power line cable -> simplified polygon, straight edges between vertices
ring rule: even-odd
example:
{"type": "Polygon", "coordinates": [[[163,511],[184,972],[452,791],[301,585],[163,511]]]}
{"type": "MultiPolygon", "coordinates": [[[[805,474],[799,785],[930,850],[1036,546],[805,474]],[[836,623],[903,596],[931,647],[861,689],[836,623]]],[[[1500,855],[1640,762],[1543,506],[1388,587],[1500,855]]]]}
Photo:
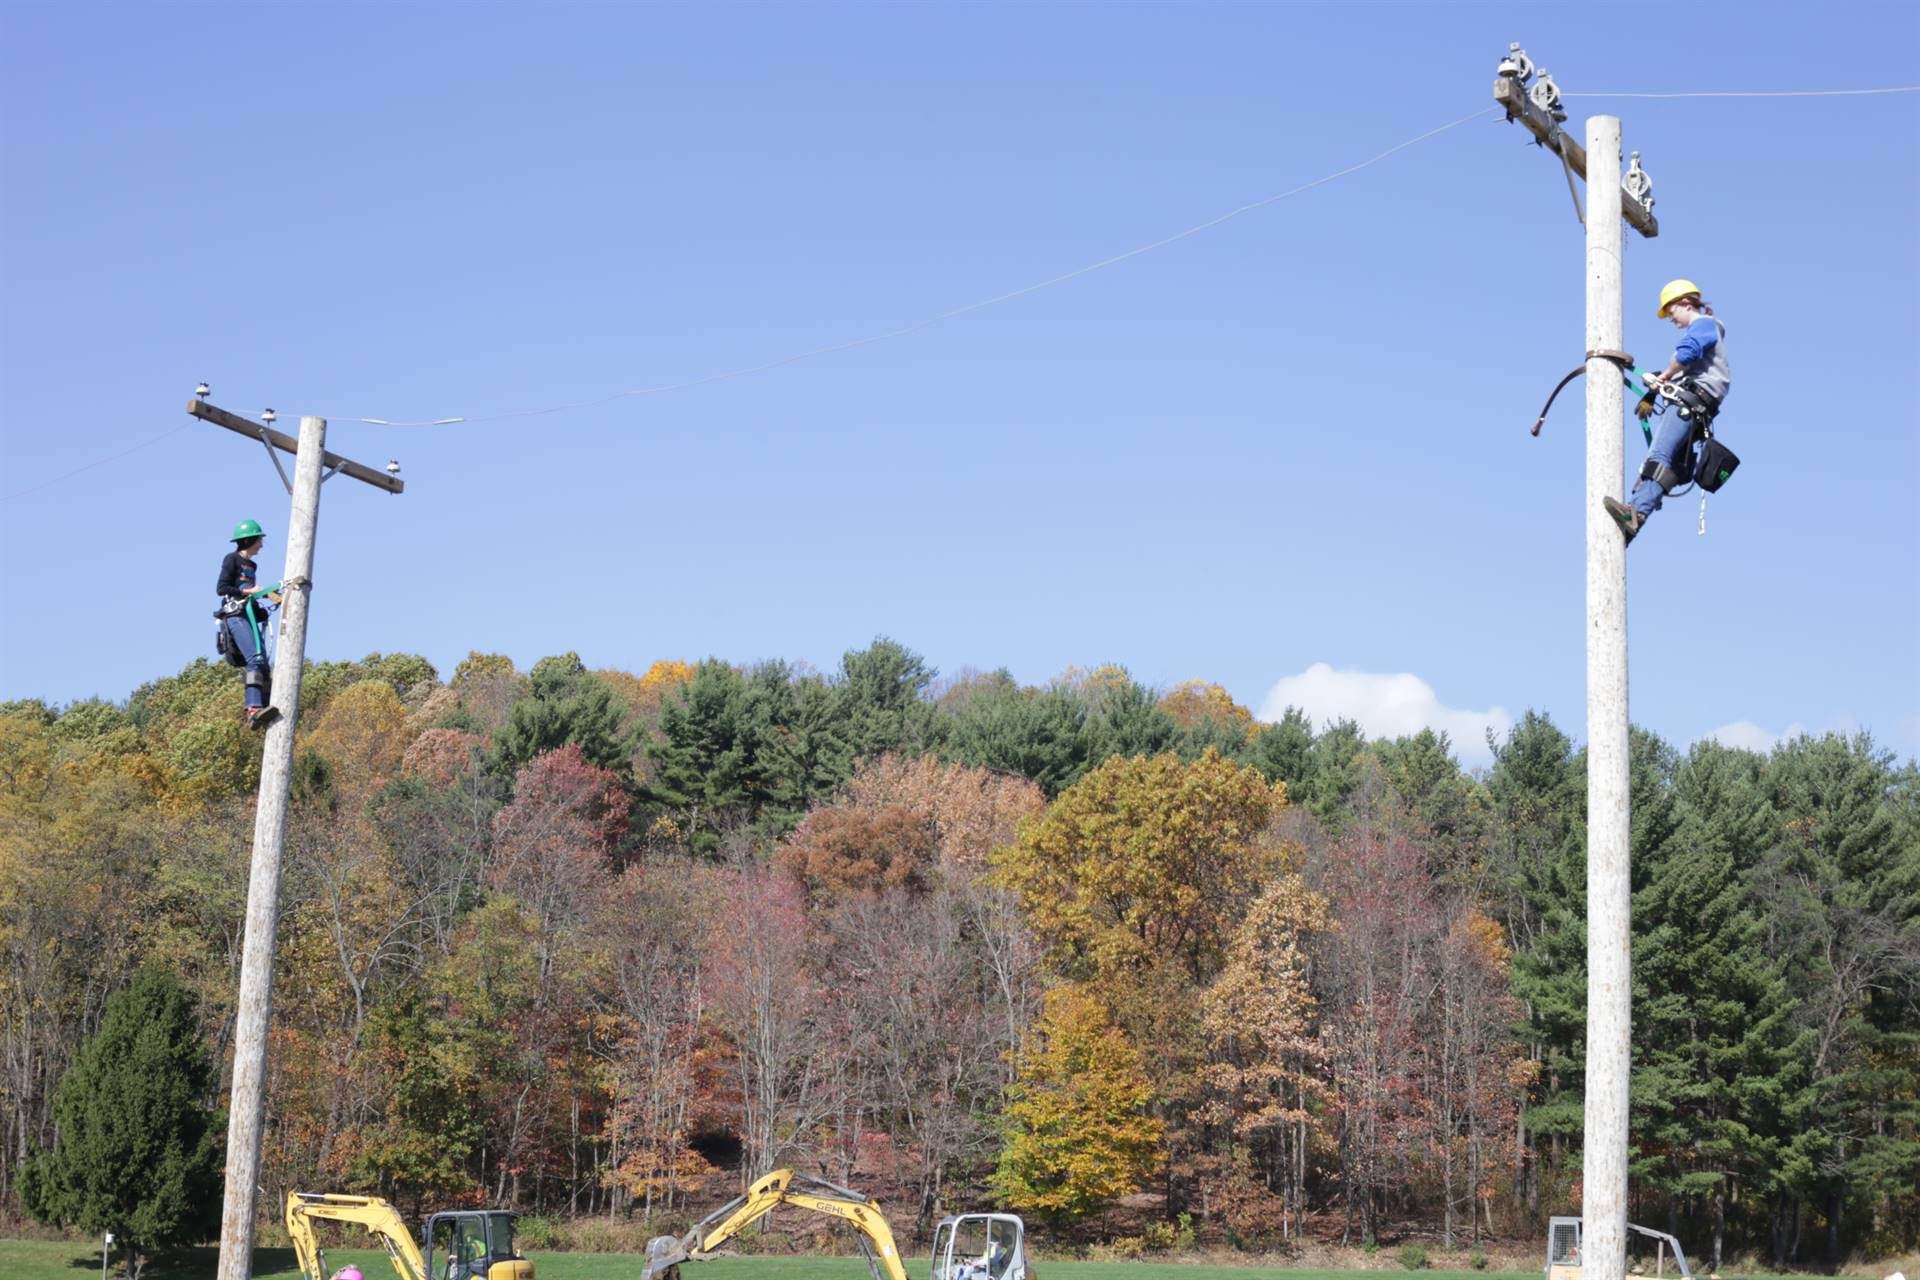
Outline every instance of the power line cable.
{"type": "MultiPolygon", "coordinates": [[[[930,326],[1048,289],[1201,233],[1235,218],[1360,171],[1418,143],[1500,110],[1492,107],[1460,118],[1399,143],[1368,159],[1289,190],[1247,204],[1179,232],[1048,279],[983,300],[957,307],[920,321],[849,341],[812,349],[775,360],[674,383],[627,390],[599,397],[539,408],[484,415],[398,421],[340,414],[336,420],[382,426],[407,427],[470,424],[544,415],[601,405],[622,399],[678,391],[765,372],[818,357],[843,352],[912,334],[930,326]]],[[[1888,95],[1920,92],[1920,85],[1849,89],[1780,91],[1564,92],[1562,98],[1684,99],[1689,98],[1796,98],[1888,95]]],[[[9,502],[34,493],[157,444],[191,425],[183,424],[140,444],[82,465],[0,499],[9,502]]]]}
{"type": "Polygon", "coordinates": [[[1479,110],[1400,142],[1370,158],[1275,195],[1256,200],[1181,231],[1035,283],[948,310],[922,320],[848,341],[816,348],[766,362],[672,383],[626,390],[594,398],[566,402],[540,408],[486,414],[403,421],[365,417],[322,415],[334,420],[393,427],[413,427],[479,423],[542,415],[602,405],[622,399],[661,394],[762,373],[814,358],[843,352],[909,335],[950,320],[1045,290],[1200,234],[1233,219],[1371,167],[1405,149],[1477,119],[1500,113],[1498,107],[1479,110]]]}
{"type": "Polygon", "coordinates": [[[1876,88],[1786,91],[1697,91],[1675,92],[1562,92],[1561,98],[1617,98],[1650,99],[1707,98],[1789,98],[1857,96],[1915,93],[1920,91],[1920,85],[1876,88]]]}
{"type": "Polygon", "coordinates": [[[12,501],[47,488],[90,470],[118,460],[162,442],[194,423],[190,421],[165,431],[159,435],[114,454],[89,462],[43,481],[39,484],[5,495],[0,501],[12,501]]]}

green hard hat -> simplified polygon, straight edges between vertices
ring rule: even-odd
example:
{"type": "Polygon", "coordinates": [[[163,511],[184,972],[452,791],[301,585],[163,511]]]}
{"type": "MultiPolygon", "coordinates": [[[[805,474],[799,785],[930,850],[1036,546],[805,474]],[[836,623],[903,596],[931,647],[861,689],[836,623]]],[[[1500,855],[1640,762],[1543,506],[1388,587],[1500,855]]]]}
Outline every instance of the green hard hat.
{"type": "Polygon", "coordinates": [[[241,542],[263,537],[263,530],[257,521],[250,519],[241,520],[235,527],[231,539],[235,542],[241,542]]]}

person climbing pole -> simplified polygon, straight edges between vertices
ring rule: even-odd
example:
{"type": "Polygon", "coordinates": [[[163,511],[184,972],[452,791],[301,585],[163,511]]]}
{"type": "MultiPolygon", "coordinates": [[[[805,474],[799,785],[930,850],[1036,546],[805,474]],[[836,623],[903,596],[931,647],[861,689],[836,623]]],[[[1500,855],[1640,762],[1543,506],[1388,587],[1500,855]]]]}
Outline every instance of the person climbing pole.
{"type": "Polygon", "coordinates": [[[1695,477],[1694,445],[1706,435],[1730,388],[1730,373],[1725,346],[1725,326],[1703,300],[1699,287],[1688,279],[1675,279],[1662,289],[1658,314],[1683,332],[1665,372],[1647,379],[1650,388],[1634,409],[1643,424],[1659,413],[1661,418],[1632,494],[1626,503],[1609,496],[1602,500],[1606,510],[1619,525],[1629,544],[1669,492],[1695,477]]]}
{"type": "Polygon", "coordinates": [[[222,559],[216,589],[222,603],[216,613],[245,667],[245,712],[249,728],[262,728],[278,715],[268,703],[272,678],[263,623],[267,610],[281,601],[276,587],[259,588],[255,556],[264,542],[264,533],[257,521],[248,518],[237,523],[230,540],[235,546],[222,559]]]}

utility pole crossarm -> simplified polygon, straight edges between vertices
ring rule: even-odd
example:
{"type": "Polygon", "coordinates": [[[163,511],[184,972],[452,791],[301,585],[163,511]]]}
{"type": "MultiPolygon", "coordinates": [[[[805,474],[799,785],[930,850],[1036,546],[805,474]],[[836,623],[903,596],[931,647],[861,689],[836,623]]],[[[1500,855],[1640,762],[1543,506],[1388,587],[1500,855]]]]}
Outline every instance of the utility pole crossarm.
{"type": "MultiPolygon", "coordinates": [[[[1536,105],[1519,79],[1513,76],[1500,75],[1494,83],[1493,91],[1495,102],[1506,110],[1508,119],[1519,121],[1532,133],[1540,144],[1562,156],[1581,179],[1588,180],[1586,151],[1582,144],[1561,128],[1555,119],[1536,105]]],[[[1659,224],[1654,214],[1635,199],[1621,200],[1622,212],[1629,224],[1648,239],[1659,235],[1659,224]]]]}
{"type": "MultiPolygon", "coordinates": [[[[186,409],[189,414],[252,439],[262,441],[286,453],[298,456],[298,441],[292,437],[196,398],[190,401],[186,409]]],[[[323,452],[321,464],[331,472],[339,472],[393,494],[404,492],[404,481],[330,452],[323,452]]]]}

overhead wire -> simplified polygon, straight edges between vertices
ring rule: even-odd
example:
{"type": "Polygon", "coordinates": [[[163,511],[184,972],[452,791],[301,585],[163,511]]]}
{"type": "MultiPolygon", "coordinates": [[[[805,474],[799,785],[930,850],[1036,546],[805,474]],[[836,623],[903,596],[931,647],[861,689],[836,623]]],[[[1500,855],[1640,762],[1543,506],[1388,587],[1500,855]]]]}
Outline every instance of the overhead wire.
{"type": "Polygon", "coordinates": [[[1787,98],[1861,96],[1912,93],[1920,92],[1920,85],[1891,87],[1823,90],[1771,91],[1697,91],[1663,92],[1563,92],[1561,98],[1620,98],[1643,99],[1718,98],[1787,98]]]}
{"type": "Polygon", "coordinates": [[[0,501],[12,501],[47,488],[90,470],[118,460],[162,442],[193,424],[191,419],[145,441],[118,452],[81,465],[29,487],[4,495],[0,501]]]}
{"type": "MultiPolygon", "coordinates": [[[[633,389],[531,409],[400,421],[357,415],[330,415],[336,420],[391,427],[463,425],[545,415],[601,405],[623,399],[674,392],[763,373],[819,357],[840,353],[909,335],[950,320],[1043,291],[1197,235],[1239,217],[1371,167],[1401,151],[1470,122],[1499,112],[1499,108],[1486,108],[1425,131],[1360,162],[1279,193],[1246,204],[1178,232],[1041,281],[945,311],[919,321],[844,342],[814,348],[769,361],[671,383],[633,389]]],[[[1641,99],[1846,97],[1920,93],[1920,85],[1846,89],[1810,90],[1633,92],[1563,92],[1562,98],[1622,98],[1641,99]]],[[[160,443],[191,424],[183,424],[121,451],[92,461],[0,498],[11,502],[160,443]]]]}
{"type": "MultiPolygon", "coordinates": [[[[663,394],[768,372],[808,360],[845,352],[913,334],[932,326],[1051,288],[1178,242],[1250,213],[1373,166],[1398,152],[1477,119],[1498,113],[1498,107],[1477,111],[1414,136],[1363,161],[1288,190],[1245,204],[1194,226],[1053,277],[982,300],[955,307],[919,321],[839,343],[814,348],[769,361],[694,378],[529,409],[399,421],[363,416],[337,415],[337,420],[392,427],[466,425],[545,415],[598,406],[624,399],[663,394]]],[[[1920,85],[1881,88],[1787,91],[1700,91],[1669,93],[1562,93],[1564,98],[1622,97],[1643,98],[1857,96],[1920,92],[1920,85]]]]}
{"type": "Polygon", "coordinates": [[[940,323],[1043,291],[1200,234],[1236,218],[1369,168],[1401,151],[1477,119],[1500,113],[1499,107],[1481,109],[1407,139],[1367,159],[1282,192],[1243,205],[1188,228],[1041,281],[944,311],[924,319],[848,341],[819,347],[761,363],[676,382],[620,391],[597,397],[564,402],[545,407],[484,414],[402,421],[347,415],[318,415],[334,420],[393,427],[412,427],[480,423],[543,415],[597,406],[623,399],[668,393],[763,373],[811,359],[840,353],[910,335],[940,323]]]}

